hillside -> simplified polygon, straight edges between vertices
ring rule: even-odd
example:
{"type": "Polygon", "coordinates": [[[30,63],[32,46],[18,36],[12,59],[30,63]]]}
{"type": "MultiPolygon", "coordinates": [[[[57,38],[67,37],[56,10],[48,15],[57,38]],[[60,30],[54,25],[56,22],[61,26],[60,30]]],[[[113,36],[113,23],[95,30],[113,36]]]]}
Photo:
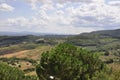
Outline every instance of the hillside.
{"type": "Polygon", "coordinates": [[[101,60],[108,64],[110,64],[108,65],[114,69],[120,70],[120,69],[117,68],[117,66],[120,66],[119,62],[120,64],[120,29],[116,29],[118,30],[108,30],[100,31],[96,31],[89,33],[82,33],[82,34],[71,37],[68,38],[67,41],[68,42],[73,44],[79,47],[83,47],[87,49],[92,51],[93,52],[101,52],[102,56],[101,54],[101,60]]]}
{"type": "Polygon", "coordinates": [[[23,71],[26,75],[36,75],[35,71],[35,67],[40,58],[42,53],[50,50],[51,48],[52,50],[52,46],[47,46],[49,45],[45,46],[41,46],[43,45],[39,46],[34,49],[26,50],[21,50],[16,52],[15,53],[13,49],[13,52],[7,54],[1,55],[0,56],[0,62],[3,62],[8,64],[13,67],[16,67],[23,71]]]}
{"type": "Polygon", "coordinates": [[[106,30],[96,31],[89,33],[84,33],[80,35],[97,35],[106,36],[113,37],[120,38],[120,29],[115,29],[117,30],[106,30]]]}
{"type": "Polygon", "coordinates": [[[44,45],[54,45],[58,44],[62,42],[66,42],[71,43],[78,46],[86,48],[93,51],[107,52],[112,53],[116,55],[120,55],[120,29],[115,29],[117,30],[110,30],[96,31],[89,33],[84,33],[77,35],[52,35],[36,36],[31,35],[23,36],[0,36],[0,54],[3,54],[15,52],[23,50],[28,50],[36,48],[37,46],[44,45]]]}
{"type": "Polygon", "coordinates": [[[73,36],[75,37],[71,37],[66,41],[69,42],[78,46],[87,47],[89,47],[89,50],[91,47],[91,50],[99,50],[97,51],[102,50],[106,50],[117,49],[115,50],[120,49],[120,29],[116,29],[118,30],[112,30],[98,31],[93,32],[89,33],[84,33],[79,35],[73,36]]]}
{"type": "Polygon", "coordinates": [[[59,43],[62,39],[62,41],[66,40],[66,38],[71,36],[73,35],[46,35],[36,36],[32,35],[20,36],[2,36],[4,35],[0,36],[0,47],[7,47],[11,45],[22,44],[28,43],[29,45],[29,43],[42,44],[46,44],[53,45],[59,43]]]}

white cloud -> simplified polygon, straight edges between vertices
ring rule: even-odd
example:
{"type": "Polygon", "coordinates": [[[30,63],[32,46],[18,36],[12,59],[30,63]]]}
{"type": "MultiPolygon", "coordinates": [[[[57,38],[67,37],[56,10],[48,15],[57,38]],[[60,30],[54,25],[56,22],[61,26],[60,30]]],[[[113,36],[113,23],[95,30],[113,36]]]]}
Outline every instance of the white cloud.
{"type": "Polygon", "coordinates": [[[74,17],[73,22],[72,21],[73,26],[79,27],[81,26],[88,27],[92,27],[90,26],[101,28],[99,27],[104,28],[109,28],[107,27],[115,28],[119,28],[120,22],[120,14],[118,14],[120,11],[120,9],[116,7],[114,7],[110,5],[105,4],[105,2],[101,0],[100,2],[96,0],[94,0],[94,2],[90,4],[85,4],[78,7],[73,10],[75,12],[77,12],[72,16],[74,17]]]}
{"type": "Polygon", "coordinates": [[[120,1],[112,1],[108,2],[109,5],[116,6],[120,7],[120,1]]]}
{"type": "Polygon", "coordinates": [[[70,3],[68,2],[73,3],[90,3],[94,0],[23,0],[26,2],[31,4],[29,5],[31,5],[33,10],[37,9],[37,5],[41,3],[42,4],[49,4],[56,3],[57,5],[57,9],[59,7],[60,8],[64,7],[60,4],[63,3],[61,4],[70,3]]]}
{"type": "Polygon", "coordinates": [[[106,4],[104,0],[24,0],[31,5],[35,12],[35,13],[36,14],[31,17],[24,17],[24,14],[23,17],[11,18],[8,19],[8,21],[5,26],[10,26],[14,28],[17,27],[17,29],[27,30],[37,32],[44,32],[53,33],[74,34],[78,34],[82,32],[88,32],[97,30],[106,29],[120,28],[120,13],[119,15],[120,11],[119,7],[114,6],[110,4],[106,4]],[[70,1],[70,3],[67,2],[70,1]],[[13,27],[14,26],[16,27],[13,27]]]}
{"type": "Polygon", "coordinates": [[[40,9],[41,10],[45,10],[45,11],[49,10],[53,10],[54,9],[53,5],[49,4],[45,4],[41,6],[40,9]]]}
{"type": "Polygon", "coordinates": [[[93,1],[91,0],[56,0],[56,2],[64,3],[67,2],[74,2],[72,3],[77,2],[82,2],[83,4],[83,2],[87,3],[91,3],[93,1]]]}
{"type": "Polygon", "coordinates": [[[28,20],[24,17],[17,17],[19,18],[8,19],[9,24],[12,24],[18,26],[28,26],[28,20]]]}
{"type": "Polygon", "coordinates": [[[14,9],[15,8],[5,3],[1,3],[3,4],[0,4],[0,11],[13,11],[14,9]]]}
{"type": "Polygon", "coordinates": [[[56,3],[56,8],[59,9],[64,7],[64,4],[56,3]]]}
{"type": "Polygon", "coordinates": [[[53,2],[50,0],[23,0],[26,2],[30,4],[33,10],[36,10],[37,9],[37,5],[41,3],[42,4],[49,4],[53,2]]]}
{"type": "Polygon", "coordinates": [[[60,10],[59,10],[55,12],[57,13],[55,14],[60,15],[64,15],[64,11],[60,10]]]}

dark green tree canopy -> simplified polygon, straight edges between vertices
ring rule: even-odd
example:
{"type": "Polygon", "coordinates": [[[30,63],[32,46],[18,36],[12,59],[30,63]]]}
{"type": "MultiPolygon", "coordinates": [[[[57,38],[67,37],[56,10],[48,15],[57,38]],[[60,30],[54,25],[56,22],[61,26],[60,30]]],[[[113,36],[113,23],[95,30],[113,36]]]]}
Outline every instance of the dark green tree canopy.
{"type": "Polygon", "coordinates": [[[96,74],[94,73],[99,72],[105,69],[105,65],[102,62],[97,55],[97,53],[94,53],[81,48],[77,48],[77,47],[70,44],[64,43],[62,44],[60,44],[56,47],[50,51],[43,53],[41,58],[40,63],[36,68],[36,71],[38,76],[40,80],[53,80],[51,79],[58,80],[87,80],[92,79],[92,77],[96,74]]]}

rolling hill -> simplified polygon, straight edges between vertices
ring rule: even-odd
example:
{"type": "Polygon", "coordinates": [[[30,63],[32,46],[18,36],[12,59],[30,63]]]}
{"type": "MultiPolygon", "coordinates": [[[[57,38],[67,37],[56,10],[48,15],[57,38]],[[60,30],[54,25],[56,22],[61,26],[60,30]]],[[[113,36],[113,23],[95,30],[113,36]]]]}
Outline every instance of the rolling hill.
{"type": "Polygon", "coordinates": [[[120,48],[120,29],[115,29],[117,30],[110,30],[96,31],[89,33],[82,33],[82,34],[71,37],[68,38],[67,42],[74,44],[78,46],[85,47],[91,50],[96,51],[105,51],[114,50],[118,51],[120,48]]]}
{"type": "Polygon", "coordinates": [[[106,36],[113,37],[120,38],[120,29],[115,29],[117,30],[108,30],[96,31],[89,33],[85,33],[79,35],[97,35],[106,36]]]}

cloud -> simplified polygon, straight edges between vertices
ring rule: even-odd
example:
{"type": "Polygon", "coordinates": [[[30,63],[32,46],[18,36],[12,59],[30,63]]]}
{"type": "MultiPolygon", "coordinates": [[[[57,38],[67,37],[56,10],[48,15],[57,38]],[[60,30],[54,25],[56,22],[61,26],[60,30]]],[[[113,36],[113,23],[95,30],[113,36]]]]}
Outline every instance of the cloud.
{"type": "Polygon", "coordinates": [[[41,3],[41,4],[45,4],[49,3],[49,4],[53,1],[51,0],[23,0],[26,2],[30,4],[33,10],[36,10],[37,9],[37,5],[41,3]]]}
{"type": "Polygon", "coordinates": [[[120,28],[120,14],[120,10],[118,6],[114,6],[111,4],[107,4],[106,5],[105,0],[23,0],[25,1],[32,6],[32,9],[34,9],[34,15],[27,17],[24,16],[26,15],[19,16],[12,18],[8,18],[6,24],[2,25],[3,26],[8,26],[14,28],[12,29],[17,29],[25,31],[25,30],[37,32],[55,33],[64,34],[78,34],[82,32],[87,32],[104,29],[111,29],[120,28]]]}
{"type": "Polygon", "coordinates": [[[64,3],[67,2],[71,2],[75,3],[80,2],[85,3],[83,2],[88,3],[92,2],[92,0],[56,0],[56,2],[64,3]]]}
{"type": "Polygon", "coordinates": [[[56,8],[58,8],[59,9],[64,7],[64,4],[62,4],[56,3],[56,8]]]}
{"type": "Polygon", "coordinates": [[[3,4],[0,4],[0,11],[13,11],[14,9],[15,8],[5,3],[1,3],[3,4]]]}
{"type": "MultiPolygon", "coordinates": [[[[51,21],[47,22],[45,22],[46,20],[45,21],[43,20],[38,19],[34,17],[33,17],[29,19],[28,19],[24,17],[19,17],[17,18],[12,18],[8,19],[7,25],[6,29],[10,30],[9,29],[8,26],[12,26],[11,29],[14,30],[18,30],[16,31],[20,30],[24,31],[27,30],[33,32],[33,31],[38,32],[49,33],[64,34],[78,34],[84,32],[88,31],[87,32],[95,31],[95,30],[94,28],[90,28],[78,27],[77,28],[73,26],[67,26],[67,24],[70,24],[66,22],[63,22],[65,21],[64,19],[64,18],[59,19],[61,18],[51,19],[51,21]],[[58,25],[58,21],[61,22],[62,25],[63,24],[61,27],[60,23],[58,25]],[[64,20],[62,23],[61,21],[63,20],[64,20]],[[51,23],[54,22],[56,23],[51,23]],[[65,23],[66,25],[64,25],[65,23]]],[[[1,29],[3,28],[2,26],[1,29]]]]}
{"type": "Polygon", "coordinates": [[[116,7],[109,5],[105,4],[105,2],[101,1],[100,2],[96,0],[94,0],[94,2],[90,4],[85,5],[87,4],[85,4],[78,7],[74,9],[74,12],[76,12],[73,16],[74,19],[73,20],[72,25],[78,27],[82,26],[87,27],[92,27],[90,26],[95,27],[96,27],[104,29],[106,29],[110,27],[113,28],[119,28],[120,26],[120,14],[118,14],[120,11],[120,9],[117,7],[116,7]]]}
{"type": "Polygon", "coordinates": [[[15,0],[0,0],[0,5],[2,3],[6,3],[12,1],[17,1],[15,0]]]}
{"type": "Polygon", "coordinates": [[[71,2],[69,3],[90,3],[94,0],[23,0],[26,2],[30,4],[33,10],[37,9],[37,5],[40,4],[51,4],[56,3],[57,4],[57,8],[58,6],[59,8],[63,6],[61,4],[67,3],[71,2]]]}
{"type": "Polygon", "coordinates": [[[49,3],[53,2],[60,3],[73,2],[84,2],[88,3],[94,1],[92,0],[24,0],[30,3],[35,3],[39,2],[44,3],[49,3]]]}
{"type": "Polygon", "coordinates": [[[120,7],[120,1],[116,0],[118,1],[109,1],[108,4],[112,6],[116,6],[120,7]]]}

